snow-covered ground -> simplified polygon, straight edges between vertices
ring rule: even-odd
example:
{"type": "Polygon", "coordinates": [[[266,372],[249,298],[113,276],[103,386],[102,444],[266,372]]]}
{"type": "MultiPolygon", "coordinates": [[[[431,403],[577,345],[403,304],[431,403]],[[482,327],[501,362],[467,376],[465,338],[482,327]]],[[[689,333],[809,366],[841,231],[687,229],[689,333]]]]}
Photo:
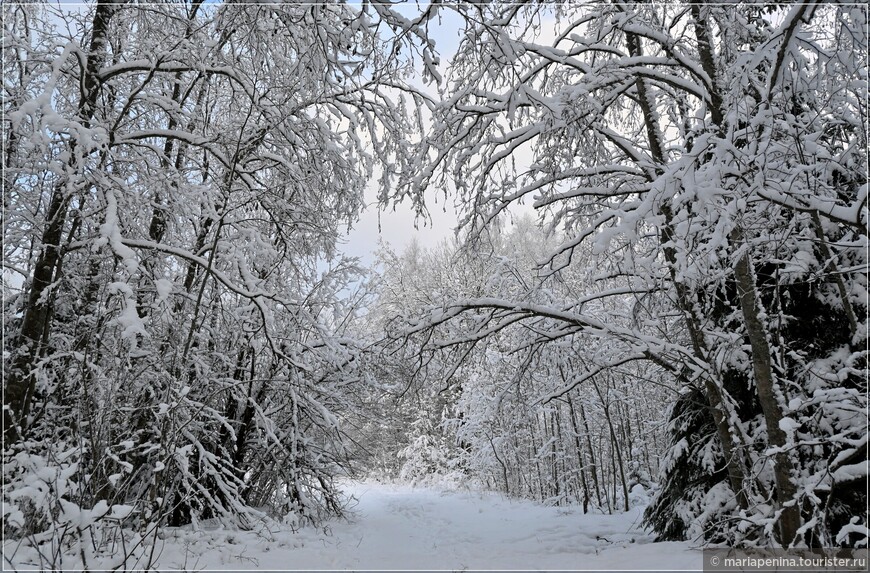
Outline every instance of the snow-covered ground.
{"type": "Polygon", "coordinates": [[[349,520],[331,522],[326,529],[278,530],[265,535],[227,530],[199,531],[168,529],[158,545],[156,569],[208,570],[427,569],[523,569],[684,570],[701,568],[701,553],[686,543],[653,543],[650,535],[639,530],[640,508],[618,515],[583,515],[581,509],[545,507],[531,502],[508,500],[497,494],[433,489],[365,482],[347,484],[347,489],[359,500],[349,520]]]}
{"type": "Polygon", "coordinates": [[[440,490],[366,482],[347,484],[347,488],[359,501],[351,521],[330,523],[326,532],[308,528],[294,535],[288,532],[275,533],[273,541],[235,532],[183,533],[177,538],[168,537],[160,562],[161,567],[225,569],[486,569],[701,569],[701,554],[684,543],[651,543],[651,537],[637,528],[640,517],[640,509],[619,515],[583,515],[579,508],[562,509],[506,499],[496,494],[440,490]]]}

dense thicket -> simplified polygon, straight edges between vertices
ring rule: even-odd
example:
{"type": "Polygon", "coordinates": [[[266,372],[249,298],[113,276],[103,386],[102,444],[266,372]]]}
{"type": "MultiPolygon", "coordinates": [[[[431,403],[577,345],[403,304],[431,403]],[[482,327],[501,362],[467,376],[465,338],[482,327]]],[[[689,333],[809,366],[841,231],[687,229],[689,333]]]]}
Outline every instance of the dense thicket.
{"type": "Polygon", "coordinates": [[[416,33],[409,22],[383,5],[354,8],[341,3],[308,4],[204,3],[198,1],[169,3],[101,2],[83,8],[4,3],[4,46],[4,521],[6,533],[44,549],[45,564],[57,566],[67,544],[86,535],[92,524],[123,519],[145,531],[153,525],[194,523],[211,518],[247,528],[266,515],[296,524],[342,511],[333,479],[347,463],[345,441],[336,416],[352,403],[359,343],[345,335],[357,302],[346,293],[359,280],[359,269],[335,255],[336,239],[357,217],[373,168],[378,164],[385,185],[410,166],[402,143],[415,126],[414,113],[396,104],[403,89],[401,49],[416,33]]]}

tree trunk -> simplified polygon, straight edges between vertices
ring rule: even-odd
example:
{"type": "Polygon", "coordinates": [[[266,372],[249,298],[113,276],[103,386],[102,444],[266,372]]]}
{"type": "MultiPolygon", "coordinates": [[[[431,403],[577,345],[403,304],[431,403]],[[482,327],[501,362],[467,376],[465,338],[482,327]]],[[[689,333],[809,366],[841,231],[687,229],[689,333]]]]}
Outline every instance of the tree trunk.
{"type": "MultiPolygon", "coordinates": [[[[720,387],[710,376],[704,376],[704,387],[709,406],[717,431],[717,435],[722,446],[730,485],[736,495],[740,507],[744,509],[748,508],[749,502],[744,490],[745,472],[734,446],[735,438],[730,425],[720,387]]],[[[665,202],[659,207],[665,219],[660,235],[664,255],[669,268],[669,274],[676,290],[678,306],[683,315],[695,354],[701,360],[707,362],[707,350],[695,312],[692,295],[676,274],[677,252],[671,244],[675,237],[672,221],[673,217],[669,203],[665,202]]],[[[638,93],[638,101],[644,120],[651,155],[659,171],[665,163],[661,142],[661,136],[644,80],[639,76],[635,82],[638,93]]],[[[715,83],[715,71],[712,67],[712,57],[709,53],[710,45],[705,33],[706,27],[700,30],[696,27],[700,49],[706,49],[708,53],[701,56],[706,72],[715,83]]],[[[634,34],[626,33],[627,44],[629,53],[632,57],[640,57],[642,53],[640,39],[634,34]]],[[[714,120],[722,118],[721,109],[716,108],[711,111],[714,120]]],[[[692,5],[693,15],[697,15],[697,5],[692,5]]],[[[707,87],[713,92],[717,92],[714,85],[707,87]]],[[[714,101],[722,101],[713,95],[714,101]]]]}
{"type": "MultiPolygon", "coordinates": [[[[787,442],[786,435],[779,425],[784,416],[780,403],[776,395],[775,382],[772,368],[770,349],[760,314],[761,309],[756,295],[754,274],[748,251],[742,255],[735,266],[735,274],[742,315],[750,343],[753,369],[759,401],[764,417],[770,445],[780,450],[774,456],[774,478],[777,489],[776,499],[782,511],[779,522],[779,541],[786,549],[793,542],[801,522],[800,512],[795,499],[796,489],[790,475],[793,465],[787,452],[783,449],[787,442]]],[[[740,233],[734,233],[732,238],[737,240],[737,245],[742,243],[740,233]]]]}
{"type": "Polygon", "coordinates": [[[610,412],[610,404],[605,399],[597,383],[593,377],[592,382],[602,404],[603,409],[608,427],[611,441],[611,448],[615,456],[611,456],[611,460],[613,469],[614,490],[613,494],[614,506],[616,505],[616,496],[617,464],[618,466],[618,471],[624,496],[624,510],[629,511],[628,498],[628,491],[621,448],[613,426],[612,418],[610,412]]]}
{"type": "MultiPolygon", "coordinates": [[[[67,191],[70,181],[68,175],[55,184],[48,208],[46,221],[41,240],[41,250],[34,267],[27,304],[24,312],[15,351],[8,367],[4,393],[3,433],[6,445],[16,442],[26,431],[28,417],[36,384],[35,365],[45,348],[50,334],[49,322],[52,314],[52,300],[50,288],[55,279],[55,273],[61,258],[61,241],[72,196],[67,191]]],[[[90,47],[81,83],[84,95],[78,107],[78,115],[84,128],[89,128],[94,115],[99,86],[97,72],[105,56],[104,50],[107,40],[108,25],[113,13],[112,4],[101,2],[97,4],[93,21],[90,47]]],[[[74,138],[70,144],[70,165],[72,174],[78,171],[75,148],[77,142],[74,138]]]]}
{"type": "Polygon", "coordinates": [[[587,446],[590,457],[590,472],[592,477],[597,503],[599,508],[603,507],[601,497],[598,473],[598,469],[590,434],[588,423],[582,403],[581,402],[579,409],[585,432],[587,446]]]}
{"type": "Polygon", "coordinates": [[[577,424],[575,411],[573,403],[569,394],[568,398],[569,412],[571,418],[573,433],[574,431],[575,444],[579,466],[579,469],[583,491],[583,513],[587,513],[590,499],[586,473],[585,462],[580,434],[577,424]]]}

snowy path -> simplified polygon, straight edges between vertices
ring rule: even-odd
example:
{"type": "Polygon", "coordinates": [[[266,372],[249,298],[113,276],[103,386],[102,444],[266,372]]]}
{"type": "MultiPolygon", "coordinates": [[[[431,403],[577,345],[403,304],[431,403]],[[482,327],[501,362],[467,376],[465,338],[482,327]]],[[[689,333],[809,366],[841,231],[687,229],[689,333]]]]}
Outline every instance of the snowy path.
{"type": "Polygon", "coordinates": [[[347,487],[359,500],[352,521],[331,523],[328,534],[309,528],[298,533],[276,532],[269,541],[248,533],[219,531],[205,532],[179,532],[167,536],[159,563],[160,568],[256,570],[369,569],[701,569],[701,554],[686,543],[652,543],[648,535],[635,529],[641,513],[637,510],[619,516],[585,515],[578,509],[543,507],[532,503],[506,500],[499,495],[468,492],[447,492],[368,482],[347,487]]]}

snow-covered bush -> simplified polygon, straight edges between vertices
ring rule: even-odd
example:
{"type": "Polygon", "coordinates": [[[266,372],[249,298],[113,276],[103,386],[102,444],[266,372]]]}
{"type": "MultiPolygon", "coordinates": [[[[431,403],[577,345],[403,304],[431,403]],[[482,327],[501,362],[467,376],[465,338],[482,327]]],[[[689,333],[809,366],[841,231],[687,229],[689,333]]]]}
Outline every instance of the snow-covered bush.
{"type": "Polygon", "coordinates": [[[138,522],[138,513],[141,508],[121,503],[111,504],[104,499],[94,503],[86,483],[91,476],[80,471],[84,451],[79,447],[69,447],[65,444],[55,444],[46,450],[23,441],[16,446],[17,454],[6,459],[3,468],[4,553],[9,560],[51,570],[133,568],[147,566],[151,540],[147,539],[148,529],[130,527],[138,522]],[[35,454],[27,452],[31,448],[41,453],[35,454]]]}

